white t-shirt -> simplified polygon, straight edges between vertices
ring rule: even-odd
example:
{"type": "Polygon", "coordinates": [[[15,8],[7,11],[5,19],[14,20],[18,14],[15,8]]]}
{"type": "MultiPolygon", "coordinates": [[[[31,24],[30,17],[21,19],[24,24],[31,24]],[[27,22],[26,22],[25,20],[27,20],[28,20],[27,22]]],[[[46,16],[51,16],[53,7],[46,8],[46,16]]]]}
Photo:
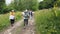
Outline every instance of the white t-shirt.
{"type": "Polygon", "coordinates": [[[11,16],[10,14],[9,19],[14,19],[16,17],[12,15],[11,16]]]}

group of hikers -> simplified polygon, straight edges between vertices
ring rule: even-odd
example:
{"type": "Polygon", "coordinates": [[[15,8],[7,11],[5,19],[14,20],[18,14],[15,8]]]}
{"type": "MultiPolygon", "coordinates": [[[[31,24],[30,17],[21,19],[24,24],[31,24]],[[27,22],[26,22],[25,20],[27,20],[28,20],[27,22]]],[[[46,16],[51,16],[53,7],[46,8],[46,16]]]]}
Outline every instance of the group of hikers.
{"type": "MultiPolygon", "coordinates": [[[[28,20],[31,19],[32,19],[33,15],[33,14],[32,10],[27,10],[27,9],[23,11],[22,14],[24,21],[24,26],[28,25],[28,20]]],[[[14,25],[15,19],[15,11],[13,10],[11,11],[10,12],[10,16],[9,17],[11,25],[12,27],[14,25]]]]}

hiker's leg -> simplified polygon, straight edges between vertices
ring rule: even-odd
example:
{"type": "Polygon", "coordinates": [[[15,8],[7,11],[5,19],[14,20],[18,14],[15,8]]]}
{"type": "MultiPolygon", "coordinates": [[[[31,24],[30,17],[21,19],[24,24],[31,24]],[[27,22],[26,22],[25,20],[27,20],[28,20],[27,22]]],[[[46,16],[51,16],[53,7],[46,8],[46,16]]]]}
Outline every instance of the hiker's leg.
{"type": "Polygon", "coordinates": [[[31,16],[30,14],[30,18],[31,20],[31,16]]]}
{"type": "Polygon", "coordinates": [[[26,25],[28,25],[28,19],[26,19],[26,25]]]}
{"type": "Polygon", "coordinates": [[[24,19],[24,29],[26,29],[26,19],[24,19]]]}
{"type": "Polygon", "coordinates": [[[12,23],[12,27],[13,25],[15,20],[13,18],[12,23]]]}
{"type": "Polygon", "coordinates": [[[32,19],[32,14],[30,17],[31,21],[32,19]]]}
{"type": "Polygon", "coordinates": [[[13,22],[11,18],[10,20],[11,25],[12,27],[12,22],[13,22]]]}
{"type": "Polygon", "coordinates": [[[24,21],[24,25],[25,27],[26,20],[25,18],[24,21]]]}

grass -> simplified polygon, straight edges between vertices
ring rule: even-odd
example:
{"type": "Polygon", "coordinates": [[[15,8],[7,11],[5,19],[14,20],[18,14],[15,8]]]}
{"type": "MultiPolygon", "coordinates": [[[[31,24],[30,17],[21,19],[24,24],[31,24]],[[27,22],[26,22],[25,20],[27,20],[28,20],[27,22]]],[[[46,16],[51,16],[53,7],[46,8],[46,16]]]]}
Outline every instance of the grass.
{"type": "Polygon", "coordinates": [[[36,33],[39,34],[60,34],[60,10],[59,9],[53,10],[55,11],[54,13],[52,9],[48,9],[46,10],[40,10],[35,12],[35,16],[36,26],[36,33]]]}
{"type": "MultiPolygon", "coordinates": [[[[9,13],[5,14],[1,14],[0,17],[0,31],[1,31],[8,27],[9,25],[10,27],[9,15],[9,13]]],[[[15,17],[16,15],[16,21],[20,20],[21,18],[21,12],[16,12],[15,17]]]]}

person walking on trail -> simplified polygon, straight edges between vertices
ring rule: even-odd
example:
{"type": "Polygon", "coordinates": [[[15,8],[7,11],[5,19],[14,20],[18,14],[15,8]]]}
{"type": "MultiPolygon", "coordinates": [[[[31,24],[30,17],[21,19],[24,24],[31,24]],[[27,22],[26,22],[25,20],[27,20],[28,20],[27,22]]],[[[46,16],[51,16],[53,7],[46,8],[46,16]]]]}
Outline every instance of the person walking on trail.
{"type": "Polygon", "coordinates": [[[15,21],[15,13],[13,9],[10,13],[9,19],[10,19],[11,26],[13,26],[13,25],[15,21]]]}
{"type": "Polygon", "coordinates": [[[28,25],[29,14],[27,9],[23,12],[24,22],[24,26],[28,25]]]}
{"type": "Polygon", "coordinates": [[[32,11],[30,9],[29,12],[30,19],[32,19],[33,15],[32,11]]]}

